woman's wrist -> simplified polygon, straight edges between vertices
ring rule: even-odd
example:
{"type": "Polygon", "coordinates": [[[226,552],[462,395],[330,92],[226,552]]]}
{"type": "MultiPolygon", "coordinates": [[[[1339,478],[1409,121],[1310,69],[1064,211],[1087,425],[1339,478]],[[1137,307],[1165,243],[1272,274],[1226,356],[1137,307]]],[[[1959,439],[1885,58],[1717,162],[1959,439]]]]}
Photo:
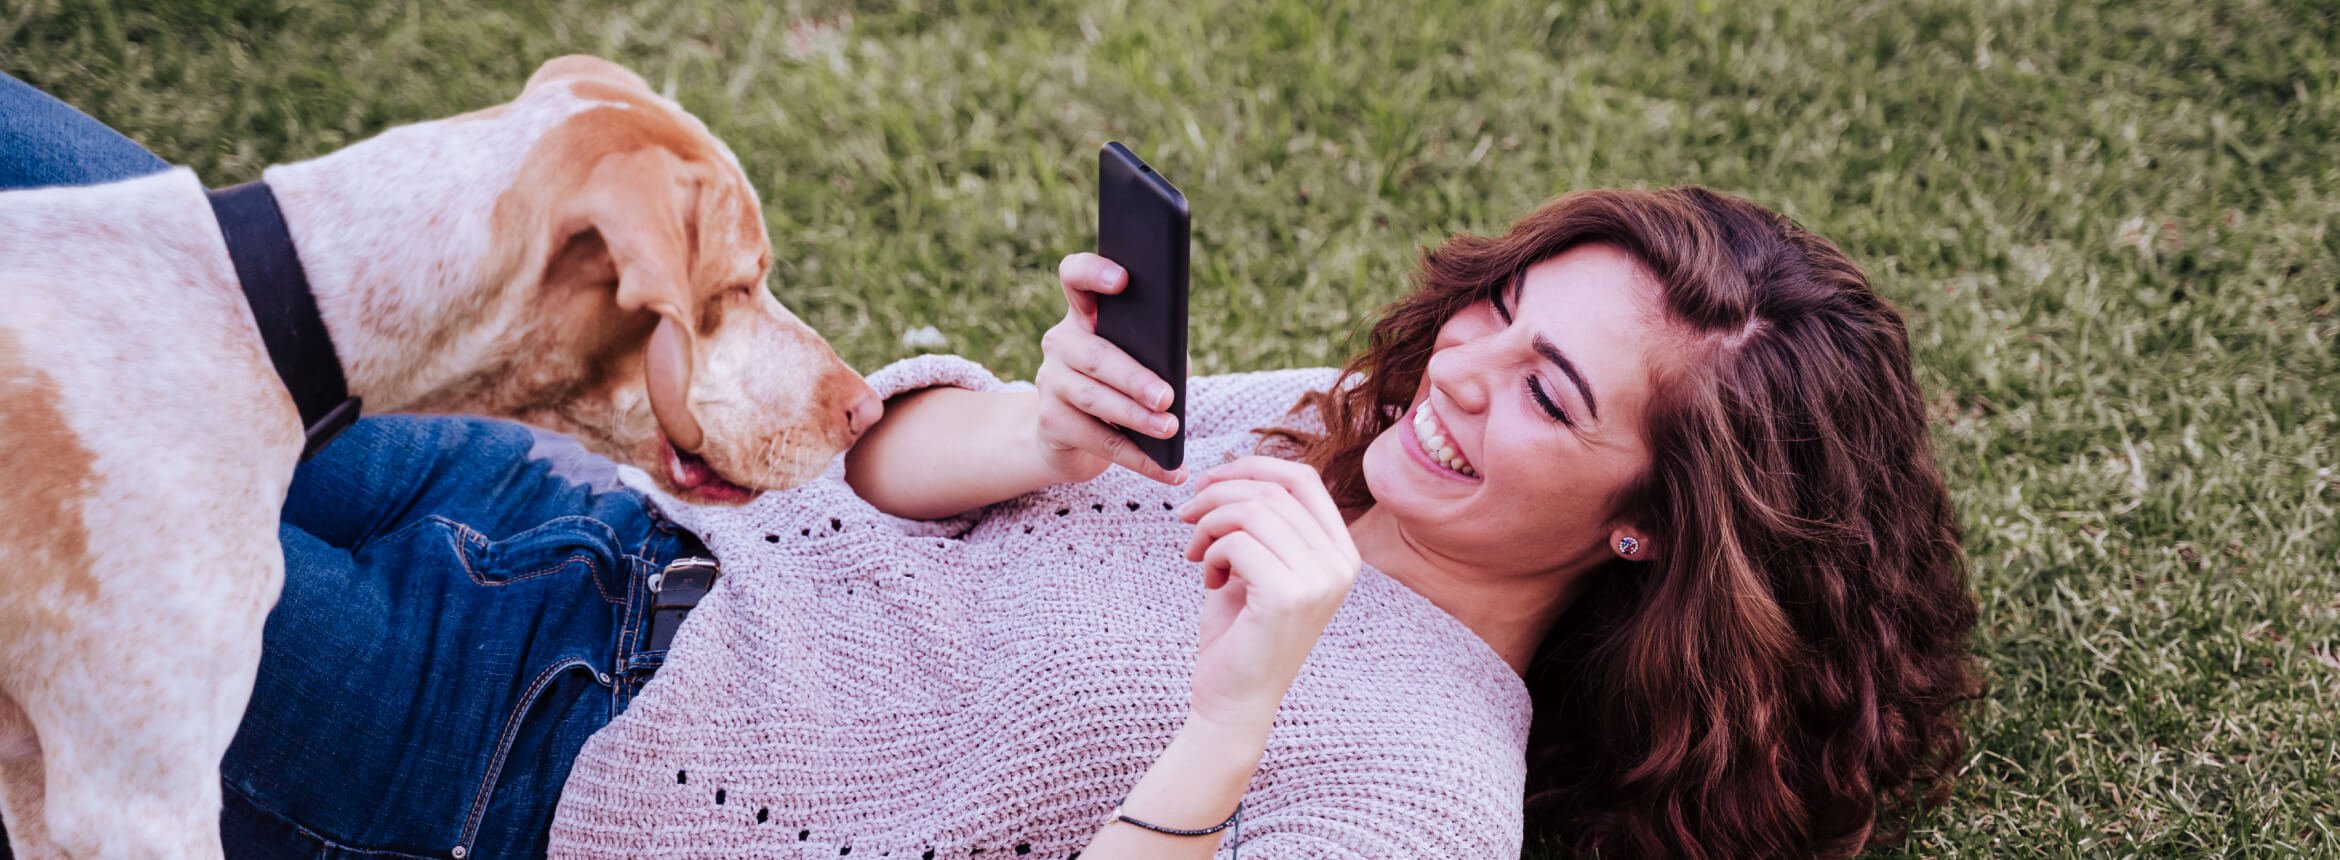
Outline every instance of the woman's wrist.
{"type": "Polygon", "coordinates": [[[1219,771],[1239,783],[1247,783],[1262,754],[1273,723],[1273,713],[1261,719],[1229,719],[1191,711],[1179,731],[1173,738],[1171,749],[1185,751],[1189,749],[1197,767],[1219,771]]]}
{"type": "Polygon", "coordinates": [[[1226,703],[1211,705],[1198,702],[1190,707],[1177,737],[1181,739],[1192,738],[1197,743],[1207,743],[1219,749],[1262,749],[1273,725],[1278,703],[1226,703]]]}
{"type": "MultiPolygon", "coordinates": [[[[1261,758],[1272,716],[1266,721],[1244,720],[1233,723],[1191,715],[1121,803],[1119,814],[1168,829],[1203,830],[1226,821],[1242,800],[1261,758]]],[[[1180,837],[1114,820],[1109,820],[1084,854],[1107,856],[1209,857],[1226,833],[1180,837]]]]}
{"type": "Polygon", "coordinates": [[[1018,417],[1020,433],[1027,439],[1039,473],[1045,476],[1043,486],[1084,482],[1101,475],[1111,464],[1077,448],[1061,446],[1043,430],[1040,399],[1034,397],[1018,417]]]}
{"type": "Polygon", "coordinates": [[[1189,719],[1120,806],[1123,813],[1160,826],[1182,829],[1203,829],[1226,820],[1243,796],[1263,754],[1266,735],[1264,728],[1229,726],[1208,720],[1189,719]]]}
{"type": "Polygon", "coordinates": [[[847,453],[845,482],[880,511],[910,519],[933,519],[952,516],[1058,483],[1058,466],[1041,455],[1031,430],[1037,410],[1038,396],[1027,392],[977,392],[947,386],[900,394],[888,403],[885,417],[847,453]]]}

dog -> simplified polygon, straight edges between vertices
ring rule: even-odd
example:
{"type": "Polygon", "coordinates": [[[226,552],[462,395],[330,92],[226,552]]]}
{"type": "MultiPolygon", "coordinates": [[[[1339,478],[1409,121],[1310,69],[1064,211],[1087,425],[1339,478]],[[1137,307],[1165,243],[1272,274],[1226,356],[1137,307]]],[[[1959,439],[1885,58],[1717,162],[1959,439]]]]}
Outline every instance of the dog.
{"type": "MultiPolygon", "coordinates": [[[[255,682],[263,623],[283,584],[278,515],[304,445],[303,421],[266,348],[202,184],[184,168],[108,185],[0,193],[0,466],[0,814],[18,857],[219,857],[220,766],[255,682]]],[[[352,394],[373,411],[467,413],[510,418],[569,435],[686,501],[735,503],[812,478],[881,414],[874,392],[764,286],[772,257],[758,198],[735,157],[706,127],[624,68],[586,56],[546,62],[513,102],[446,119],[399,127],[334,153],[265,171],[352,394]]]]}

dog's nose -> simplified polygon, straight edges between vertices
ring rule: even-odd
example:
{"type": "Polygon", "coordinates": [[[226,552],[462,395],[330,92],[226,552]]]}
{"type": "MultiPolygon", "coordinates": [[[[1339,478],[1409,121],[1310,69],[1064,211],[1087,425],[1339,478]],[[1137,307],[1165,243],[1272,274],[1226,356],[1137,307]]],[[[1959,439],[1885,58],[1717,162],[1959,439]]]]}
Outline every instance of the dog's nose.
{"type": "Polygon", "coordinates": [[[863,395],[847,412],[848,427],[852,435],[857,438],[864,433],[879,420],[883,413],[883,403],[871,392],[863,395]]]}

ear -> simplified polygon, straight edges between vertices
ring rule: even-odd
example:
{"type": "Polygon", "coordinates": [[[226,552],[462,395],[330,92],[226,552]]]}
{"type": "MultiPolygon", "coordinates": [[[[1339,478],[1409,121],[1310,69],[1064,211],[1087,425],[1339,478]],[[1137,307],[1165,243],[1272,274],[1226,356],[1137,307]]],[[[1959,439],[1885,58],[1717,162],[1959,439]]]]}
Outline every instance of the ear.
{"type": "Polygon", "coordinates": [[[597,57],[582,54],[564,56],[547,61],[533,74],[524,86],[523,93],[549,81],[570,78],[589,78],[649,91],[649,87],[646,81],[628,69],[597,57]]]}
{"type": "Polygon", "coordinates": [[[1617,558],[1635,562],[1646,562],[1654,559],[1656,555],[1656,548],[1647,535],[1638,529],[1627,527],[1620,527],[1611,530],[1608,542],[1608,551],[1617,558]]]}
{"type": "Polygon", "coordinates": [[[695,357],[697,300],[689,278],[691,254],[687,219],[695,218],[695,181],[679,158],[663,150],[652,148],[604,156],[587,175],[583,186],[569,196],[570,212],[562,221],[564,238],[591,231],[599,235],[617,279],[615,300],[623,311],[649,311],[661,317],[647,344],[648,397],[652,411],[675,448],[695,453],[704,443],[703,430],[687,406],[695,357]]]}

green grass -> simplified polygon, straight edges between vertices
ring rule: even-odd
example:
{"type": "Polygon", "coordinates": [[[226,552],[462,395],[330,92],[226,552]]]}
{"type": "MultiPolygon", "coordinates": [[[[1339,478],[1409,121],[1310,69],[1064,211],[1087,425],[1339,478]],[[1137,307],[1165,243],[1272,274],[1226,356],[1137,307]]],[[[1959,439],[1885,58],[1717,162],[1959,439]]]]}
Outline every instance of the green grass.
{"type": "Polygon", "coordinates": [[[1922,377],[1939,405],[1938,444],[1967,525],[1991,692],[1971,720],[1976,746],[1953,803],[1926,817],[1898,856],[2340,856],[2340,377],[2340,18],[2328,3],[2155,0],[2062,6],[2026,0],[1399,3],[1363,2],[1321,13],[1304,1],[760,5],[716,0],[608,0],[545,11],[532,4],[305,0],[16,0],[0,6],[0,68],[59,94],[217,184],[251,178],[262,164],[323,153],[385,127],[507,100],[542,58],[582,50],[623,60],[701,116],[738,151],[763,192],[778,255],[778,294],[864,369],[903,355],[902,332],[931,324],[960,352],[1017,375],[1037,365],[1037,334],[1060,313],[1053,262],[1091,242],[1094,149],[1119,137],[1183,184],[1196,214],[1194,345],[1198,373],[1338,362],[1378,306],[1399,294],[1418,248],[1460,230],[1492,231],[1564,190],[1700,182],[1778,207],[1844,245],[1910,318],[1922,377]]]}

